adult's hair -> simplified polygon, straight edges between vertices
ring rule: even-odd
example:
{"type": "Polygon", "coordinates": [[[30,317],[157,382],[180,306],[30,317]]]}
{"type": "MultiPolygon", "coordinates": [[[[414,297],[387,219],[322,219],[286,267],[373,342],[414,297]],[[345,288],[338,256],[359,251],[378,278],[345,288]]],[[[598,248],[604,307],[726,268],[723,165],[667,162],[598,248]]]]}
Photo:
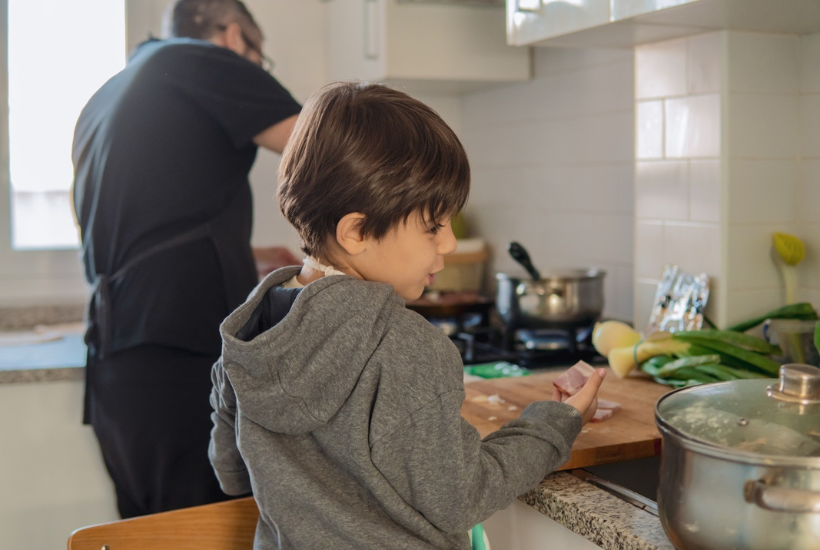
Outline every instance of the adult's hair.
{"type": "Polygon", "coordinates": [[[285,148],[279,170],[278,197],[281,211],[300,234],[302,251],[315,257],[325,257],[339,221],[347,214],[357,212],[365,216],[360,228],[362,236],[380,239],[415,212],[419,212],[428,223],[436,223],[462,209],[469,195],[470,169],[464,148],[455,134],[433,109],[403,93],[385,86],[354,82],[341,82],[328,85],[313,94],[305,104],[285,148]]]}
{"type": "Polygon", "coordinates": [[[262,35],[261,30],[253,16],[241,0],[178,0],[168,7],[164,16],[163,29],[163,34],[168,37],[185,37],[206,40],[225,29],[220,26],[236,22],[244,32],[258,35],[261,40],[262,35]]]}

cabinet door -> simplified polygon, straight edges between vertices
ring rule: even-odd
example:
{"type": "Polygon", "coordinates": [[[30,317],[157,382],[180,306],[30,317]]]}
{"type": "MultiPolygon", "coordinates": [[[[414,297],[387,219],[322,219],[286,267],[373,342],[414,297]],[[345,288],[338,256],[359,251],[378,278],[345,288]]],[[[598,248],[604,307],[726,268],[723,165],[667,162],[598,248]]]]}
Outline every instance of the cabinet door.
{"type": "Polygon", "coordinates": [[[507,31],[508,43],[516,45],[525,45],[549,38],[592,27],[605,24],[610,22],[610,0],[507,0],[507,31]]]}
{"type": "Polygon", "coordinates": [[[402,2],[395,0],[334,0],[328,4],[329,76],[331,80],[358,79],[414,86],[423,83],[432,89],[458,91],[465,87],[496,82],[524,81],[530,78],[530,49],[509,46],[506,42],[505,13],[503,8],[433,3],[402,2]]]}
{"type": "Polygon", "coordinates": [[[328,76],[330,81],[357,79],[376,82],[384,80],[387,76],[386,63],[386,0],[334,0],[328,3],[328,76]]]}

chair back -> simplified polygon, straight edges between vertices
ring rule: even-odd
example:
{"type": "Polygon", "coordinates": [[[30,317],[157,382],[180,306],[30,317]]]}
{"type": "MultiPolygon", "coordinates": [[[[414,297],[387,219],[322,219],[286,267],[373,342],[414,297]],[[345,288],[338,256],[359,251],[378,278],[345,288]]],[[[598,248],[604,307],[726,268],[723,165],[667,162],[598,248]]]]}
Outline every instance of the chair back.
{"type": "Polygon", "coordinates": [[[68,550],[224,550],[252,550],[255,531],[259,513],[253,496],[234,500],[160,513],[80,528],[73,532],[68,541],[68,550]]]}

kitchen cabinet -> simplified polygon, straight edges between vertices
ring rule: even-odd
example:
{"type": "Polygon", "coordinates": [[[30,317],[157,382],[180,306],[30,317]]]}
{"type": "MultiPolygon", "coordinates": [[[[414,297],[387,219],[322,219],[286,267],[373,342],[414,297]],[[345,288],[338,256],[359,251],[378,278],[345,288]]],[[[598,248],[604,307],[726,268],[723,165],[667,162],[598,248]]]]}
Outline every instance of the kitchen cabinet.
{"type": "Polygon", "coordinates": [[[531,77],[530,49],[513,47],[506,44],[504,7],[410,2],[398,0],[332,0],[328,5],[328,75],[331,81],[355,79],[401,85],[410,92],[431,93],[442,92],[463,92],[498,83],[524,81],[531,77]]]}
{"type": "Polygon", "coordinates": [[[806,34],[820,31],[820,3],[815,0],[507,0],[507,35],[509,44],[522,45],[593,48],[602,47],[631,47],[636,45],[726,29],[785,34],[806,34]]]}

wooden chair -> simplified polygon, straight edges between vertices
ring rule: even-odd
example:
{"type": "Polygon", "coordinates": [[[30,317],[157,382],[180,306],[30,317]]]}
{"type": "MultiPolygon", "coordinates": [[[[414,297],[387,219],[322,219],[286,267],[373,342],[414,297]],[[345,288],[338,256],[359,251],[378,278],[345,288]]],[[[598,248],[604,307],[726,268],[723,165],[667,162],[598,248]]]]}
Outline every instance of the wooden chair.
{"type": "Polygon", "coordinates": [[[240,499],[171,511],[81,528],[73,532],[68,541],[68,550],[213,550],[250,550],[253,546],[254,535],[259,512],[253,496],[240,499]]]}

